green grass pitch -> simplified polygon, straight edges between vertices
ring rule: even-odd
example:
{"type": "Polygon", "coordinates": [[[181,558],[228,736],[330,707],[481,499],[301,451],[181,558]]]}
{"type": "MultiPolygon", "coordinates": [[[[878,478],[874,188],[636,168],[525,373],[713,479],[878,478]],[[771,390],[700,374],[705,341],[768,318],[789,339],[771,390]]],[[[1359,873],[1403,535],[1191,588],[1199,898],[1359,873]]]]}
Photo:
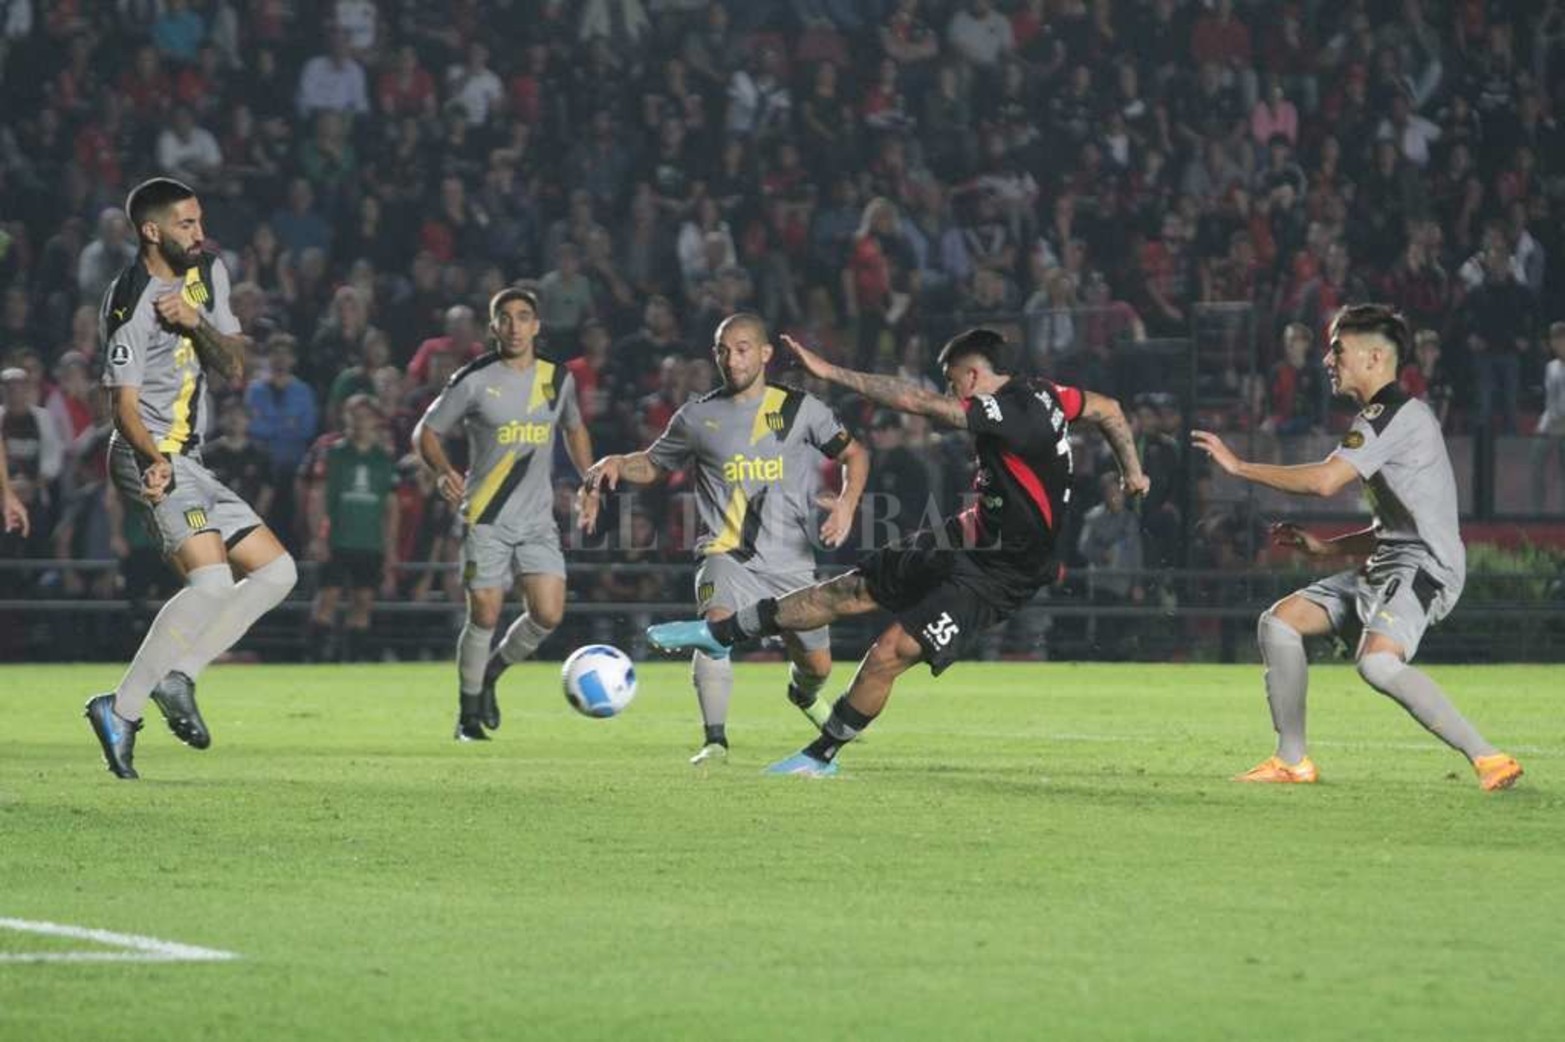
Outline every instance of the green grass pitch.
{"type": "Polygon", "coordinates": [[[236,952],[238,961],[214,963],[15,962],[16,954],[91,949],[90,943],[0,929],[0,1034],[8,1042],[363,1039],[1546,1039],[1565,1033],[1565,687],[1557,667],[1434,667],[1465,712],[1529,770],[1515,791],[1482,795],[1467,766],[1341,665],[1314,671],[1310,722],[1323,785],[1293,788],[1235,786],[1225,779],[1270,752],[1271,732],[1256,666],[961,664],[941,679],[910,673],[866,743],[846,750],[838,780],[763,779],[759,768],[802,744],[805,722],[784,700],[782,665],[739,665],[729,765],[701,772],[685,763],[700,734],[686,666],[644,666],[637,702],[618,720],[590,721],[567,710],[554,664],[520,666],[501,682],[504,727],[487,746],[452,742],[453,674],[448,666],[216,667],[200,687],[215,746],[192,752],[151,718],[138,746],[139,783],[118,783],[105,772],[79,705],[118,678],[115,666],[0,668],[0,917],[69,924],[236,952]]]}

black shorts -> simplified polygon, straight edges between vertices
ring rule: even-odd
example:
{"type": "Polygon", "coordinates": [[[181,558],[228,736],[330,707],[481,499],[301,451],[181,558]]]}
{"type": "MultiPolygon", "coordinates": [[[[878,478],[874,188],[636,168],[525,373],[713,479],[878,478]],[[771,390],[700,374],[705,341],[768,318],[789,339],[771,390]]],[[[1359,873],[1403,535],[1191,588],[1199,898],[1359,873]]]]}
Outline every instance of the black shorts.
{"type": "Polygon", "coordinates": [[[345,550],[333,548],[329,559],[322,569],[321,586],[333,588],[363,589],[367,588],[374,589],[380,586],[383,570],[383,555],[377,551],[345,550]]]}
{"type": "Polygon", "coordinates": [[[861,560],[856,571],[864,577],[869,594],[882,607],[893,613],[906,631],[918,641],[932,673],[937,676],[975,646],[985,630],[1007,619],[1030,600],[1048,582],[1031,569],[1020,571],[993,553],[942,546],[934,532],[919,532],[898,543],[869,554],[861,560]]]}

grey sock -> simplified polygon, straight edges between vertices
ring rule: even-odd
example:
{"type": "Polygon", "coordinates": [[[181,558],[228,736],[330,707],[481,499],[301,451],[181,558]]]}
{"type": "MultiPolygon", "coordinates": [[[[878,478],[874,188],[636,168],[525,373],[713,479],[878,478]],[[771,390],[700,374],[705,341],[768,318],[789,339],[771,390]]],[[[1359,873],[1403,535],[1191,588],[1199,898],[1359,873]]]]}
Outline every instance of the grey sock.
{"type": "Polygon", "coordinates": [[[153,621],[141,645],[117,688],[114,709],[119,716],[128,721],[139,720],[152,690],[178,660],[189,653],[204,631],[220,613],[233,591],[232,573],[226,563],[195,568],[187,575],[187,585],[166,602],[153,621]]]}
{"type": "Polygon", "coordinates": [[[172,667],[194,680],[210,662],[237,642],[261,616],[281,602],[297,583],[297,569],[293,558],[285,553],[248,575],[235,585],[220,613],[210,626],[203,629],[187,652],[172,667]]]}
{"type": "Polygon", "coordinates": [[[477,696],[482,691],[484,675],[494,631],[477,627],[469,621],[463,627],[458,637],[457,660],[459,674],[459,692],[465,695],[477,696]]]}
{"type": "Polygon", "coordinates": [[[524,613],[509,628],[503,638],[497,653],[506,664],[512,664],[529,658],[539,646],[553,631],[537,624],[528,613],[524,613]]]}
{"type": "Polygon", "coordinates": [[[1465,755],[1471,760],[1497,752],[1459,712],[1436,682],[1426,674],[1387,652],[1376,652],[1362,657],[1358,664],[1358,672],[1372,687],[1395,700],[1424,727],[1437,737],[1465,755]]]}
{"type": "Polygon", "coordinates": [[[1277,755],[1288,764],[1299,763],[1306,754],[1305,729],[1308,674],[1303,639],[1299,632],[1268,611],[1261,615],[1258,625],[1258,643],[1263,660],[1266,664],[1265,685],[1274,727],[1278,735],[1277,755]]]}
{"type": "Polygon", "coordinates": [[[733,672],[731,659],[716,659],[698,651],[692,656],[692,676],[704,724],[708,727],[725,727],[733,685],[733,672]]]}
{"type": "Polygon", "coordinates": [[[790,684],[789,697],[799,708],[807,708],[815,703],[819,692],[823,687],[827,678],[815,675],[800,668],[797,663],[790,663],[790,684]]]}

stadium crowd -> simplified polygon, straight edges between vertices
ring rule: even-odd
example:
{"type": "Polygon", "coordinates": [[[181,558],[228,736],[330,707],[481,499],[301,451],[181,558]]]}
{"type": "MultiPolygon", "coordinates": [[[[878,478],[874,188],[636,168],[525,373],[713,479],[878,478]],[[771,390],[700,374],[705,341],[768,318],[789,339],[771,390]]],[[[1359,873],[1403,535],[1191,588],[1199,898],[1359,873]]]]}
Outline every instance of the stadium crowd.
{"type": "MultiPolygon", "coordinates": [[[[1339,304],[1373,298],[1398,304],[1420,332],[1403,383],[1436,404],[1450,428],[1518,433],[1565,437],[1565,413],[1543,399],[1549,322],[1564,316],[1565,165],[1555,111],[1565,100],[1565,16],[1557,4],[1471,0],[496,0],[6,0],[0,8],[0,377],[13,480],[34,514],[33,536],[4,555],[125,561],[115,573],[0,574],[11,594],[40,582],[66,595],[146,594],[169,584],[150,542],[130,524],[103,481],[109,420],[97,385],[99,305],[105,288],[135,254],[135,236],[121,210],[129,186],[168,173],[202,193],[208,242],[233,272],[233,307],[257,346],[244,382],[225,388],[204,456],[307,559],[331,552],[325,449],[362,417],[399,467],[397,530],[383,593],[444,599],[449,576],[400,565],[455,559],[455,519],[409,456],[408,432],[451,372],[484,348],[487,298],[516,281],[538,290],[549,355],[569,363],[599,452],[644,446],[686,399],[713,386],[710,340],[718,318],[743,307],[836,358],[927,379],[940,334],[979,321],[999,322],[1021,346],[1029,369],[1135,399],[1135,423],[1156,491],[1134,524],[1098,485],[1106,456],[1085,445],[1080,496],[1095,506],[1068,544],[1073,563],[1111,568],[1172,561],[1180,510],[1198,511],[1196,564],[1226,561],[1248,519],[1203,511],[1199,488],[1180,495],[1186,403],[1120,385],[1137,340],[1190,336],[1201,304],[1246,303],[1259,332],[1260,368],[1226,379],[1236,405],[1204,423],[1290,435],[1330,426],[1319,331],[1339,304]]],[[[875,452],[871,491],[908,503],[952,503],[967,480],[963,443],[918,421],[837,403],[875,452]]],[[[606,561],[683,560],[678,482],[611,519],[606,561]]],[[[656,601],[660,577],[603,569],[572,581],[586,600],[656,601]]],[[[1105,583],[1103,596],[1141,598],[1140,587],[1105,583]]]]}

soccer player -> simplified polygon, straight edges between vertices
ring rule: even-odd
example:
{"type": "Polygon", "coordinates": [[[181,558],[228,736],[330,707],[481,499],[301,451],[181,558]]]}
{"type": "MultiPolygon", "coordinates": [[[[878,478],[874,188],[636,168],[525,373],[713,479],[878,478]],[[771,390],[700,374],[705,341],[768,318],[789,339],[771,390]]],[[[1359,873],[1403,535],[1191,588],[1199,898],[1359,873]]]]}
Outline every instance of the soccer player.
{"type": "Polygon", "coordinates": [[[206,384],[208,371],[227,382],[241,375],[248,341],[230,307],[230,275],[219,258],[203,252],[202,208],[192,188],[171,179],[155,178],[136,187],[128,197],[127,212],[139,238],[138,258],[108,287],[100,314],[105,356],[103,382],[110,390],[114,431],[107,451],[111,481],[160,541],[163,554],[183,576],[186,585],[163,605],[118,687],[87,702],[86,715],[101,744],[109,771],[126,780],[138,777],[133,764],[134,744],[148,696],[156,700],[175,736],[199,750],[208,747],[212,738],[196,706],[194,681],[205,666],[234,643],[293,588],[298,577],[294,560],[244,500],[216,479],[201,461],[200,444],[210,410],[206,384]]]}
{"type": "MultiPolygon", "coordinates": [[[[659,437],[643,452],[608,456],[594,464],[584,487],[590,496],[621,481],[648,484],[694,463],[701,533],[695,549],[701,561],[695,577],[697,610],[715,625],[746,603],[815,581],[814,536],[828,547],[839,547],[848,536],[868,475],[868,451],[848,433],[827,405],[803,391],[767,382],[764,370],[774,354],[763,319],[752,313],[737,313],[724,318],[715,331],[714,356],[724,385],[680,407],[659,437]],[[823,455],[843,463],[842,491],[829,499],[829,515],[816,526],[818,462],[823,455]]],[[[728,747],[726,724],[734,677],[727,647],[707,647],[692,654],[692,676],[704,725],[703,745],[690,762],[697,765],[726,762],[728,747]]],[[[830,635],[824,624],[791,631],[783,638],[791,663],[787,697],[819,728],[828,714],[817,697],[831,670],[830,635]]]]}
{"type": "Polygon", "coordinates": [[[317,534],[317,558],[326,561],[317,602],[312,607],[312,619],[317,629],[332,630],[342,591],[349,591],[349,604],[340,641],[334,642],[338,661],[357,661],[367,653],[370,618],[377,589],[392,591],[399,519],[396,463],[383,445],[385,420],[375,398],[358,393],[347,400],[343,413],[347,426],[346,437],[329,448],[325,455],[324,531],[317,534]]]}
{"type": "Polygon", "coordinates": [[[1007,372],[1008,348],[1001,333],[978,327],[948,341],[938,357],[951,393],[945,396],[896,377],[860,373],[831,364],[785,336],[783,341],[813,375],[858,393],[879,404],[974,432],[977,441],[976,503],[938,528],[922,530],[865,558],[858,568],[829,581],[745,605],[728,619],[667,623],[647,630],[650,642],[668,649],[694,647],[718,655],[739,641],[823,626],[839,618],[884,608],[897,616],[867,652],[846,694],[837,700],[819,738],[797,754],[768,767],[769,774],[835,775],[839,750],[866,729],[884,708],[897,677],[922,660],[937,676],[976,644],[984,631],[1026,605],[1055,574],[1054,543],[1070,503],[1070,423],[1082,418],[1102,430],[1117,460],[1126,493],[1139,496],[1148,490],[1129,427],[1115,399],[1007,372]]]}
{"type": "MultiPolygon", "coordinates": [[[[490,331],[495,347],[456,371],[416,426],[412,441],[422,460],[435,472],[437,489],[448,502],[459,505],[466,522],[462,578],[466,590],[467,616],[458,641],[459,715],[454,738],[463,741],[486,740],[501,723],[496,683],[508,665],[527,659],[560,623],[564,610],[566,575],[558,527],[554,519],[551,471],[556,428],[563,430],[565,448],[578,471],[585,474],[593,458],[590,438],[580,415],[574,382],[566,367],[538,357],[534,345],[540,328],[537,297],[527,290],[511,286],[496,293],[490,304],[490,331]],[[491,653],[491,643],[507,590],[519,575],[527,607],[491,653]],[[466,476],[454,469],[441,441],[459,429],[466,432],[469,466],[466,476]]],[[[595,524],[597,502],[584,502],[579,521],[585,531],[595,524]]]]}
{"type": "Polygon", "coordinates": [[[1465,549],[1459,533],[1457,490],[1444,439],[1429,406],[1403,392],[1396,377],[1412,340],[1403,316],[1382,304],[1346,306],[1334,317],[1325,364],[1334,392],[1351,398],[1362,408],[1339,444],[1324,461],[1289,467],[1240,460],[1216,433],[1192,431],[1194,441],[1225,473],[1288,493],[1331,496],[1355,480],[1363,480],[1373,516],[1371,527],[1324,541],[1291,524],[1274,525],[1274,539],[1312,556],[1367,555],[1364,565],[1322,579],[1276,603],[1259,617],[1258,641],[1265,668],[1265,687],[1278,743],[1276,754],[1234,780],[1261,783],[1314,783],[1319,774],[1305,747],[1307,672],[1304,637],[1337,634],[1356,641],[1357,672],[1371,687],[1397,701],[1416,721],[1471,760],[1484,791],[1510,787],[1524,773],[1516,760],[1491,746],[1457,710],[1432,678],[1410,664],[1427,629],[1452,611],[1465,583],[1465,549]]]}

